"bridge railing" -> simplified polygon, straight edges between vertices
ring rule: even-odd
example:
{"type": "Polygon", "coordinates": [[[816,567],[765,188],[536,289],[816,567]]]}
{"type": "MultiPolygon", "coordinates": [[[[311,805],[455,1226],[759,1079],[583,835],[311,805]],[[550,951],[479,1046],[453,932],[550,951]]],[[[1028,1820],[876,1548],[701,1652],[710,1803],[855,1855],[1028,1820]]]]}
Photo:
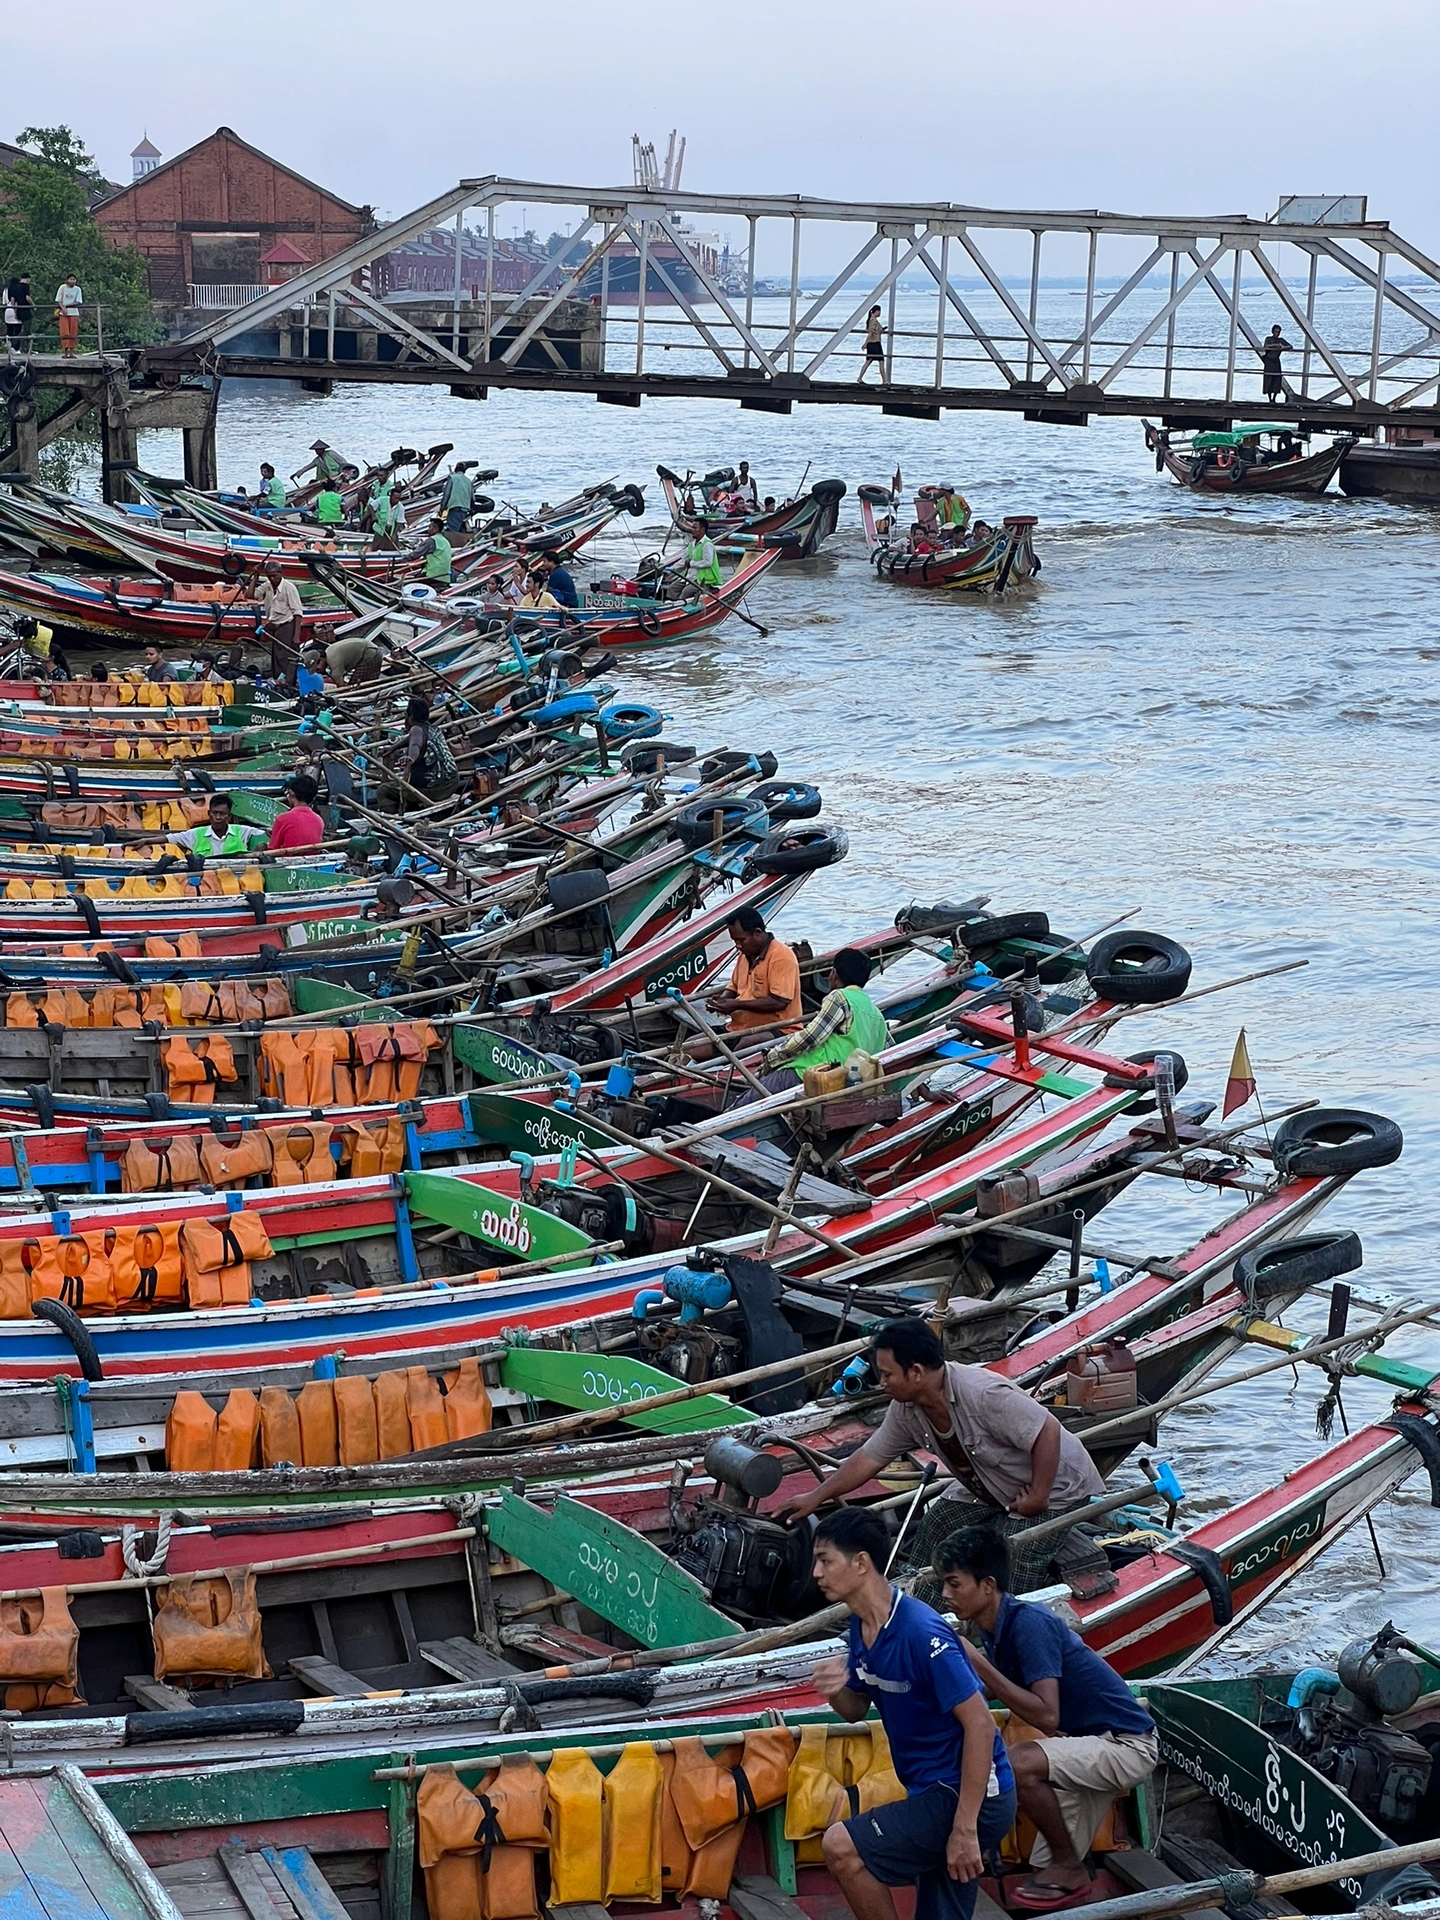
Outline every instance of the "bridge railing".
{"type": "Polygon", "coordinates": [[[1057,418],[1174,399],[1246,411],[1260,400],[1265,341],[1278,326],[1286,396],[1373,423],[1377,412],[1440,413],[1440,266],[1365,211],[1364,201],[1287,200],[1270,221],[1240,215],[1177,219],[1090,213],[1004,212],[952,204],[890,205],[565,187],[492,178],[471,181],[200,330],[216,347],[278,326],[285,310],[307,304],[333,363],[345,311],[395,342],[398,355],[447,375],[578,384],[545,330],[568,301],[599,306],[604,376],[654,390],[711,379],[717,391],[768,387],[779,397],[852,386],[863,371],[867,310],[880,307],[885,376],[905,397],[964,404],[995,393],[1057,418]],[[456,267],[448,324],[419,327],[362,283],[377,258],[452,220],[456,267]],[[537,264],[529,284],[514,293],[496,285],[496,226],[543,210],[558,223],[573,220],[560,253],[537,264]],[[717,237],[731,249],[724,285],[717,276],[717,237]]]}

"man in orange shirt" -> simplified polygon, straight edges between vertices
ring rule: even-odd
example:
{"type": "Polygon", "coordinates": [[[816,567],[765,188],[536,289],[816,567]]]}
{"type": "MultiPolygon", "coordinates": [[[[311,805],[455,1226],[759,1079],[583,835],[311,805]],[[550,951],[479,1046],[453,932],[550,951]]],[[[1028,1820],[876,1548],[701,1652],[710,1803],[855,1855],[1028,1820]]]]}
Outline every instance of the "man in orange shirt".
{"type": "Polygon", "coordinates": [[[802,1016],[799,964],[793,951],[767,930],[762,915],[753,907],[741,907],[727,919],[727,927],[738,953],[728,989],[709,997],[707,1004],[712,1011],[729,1016],[729,1031],[734,1032],[774,1024],[786,1029],[798,1026],[802,1016]]]}

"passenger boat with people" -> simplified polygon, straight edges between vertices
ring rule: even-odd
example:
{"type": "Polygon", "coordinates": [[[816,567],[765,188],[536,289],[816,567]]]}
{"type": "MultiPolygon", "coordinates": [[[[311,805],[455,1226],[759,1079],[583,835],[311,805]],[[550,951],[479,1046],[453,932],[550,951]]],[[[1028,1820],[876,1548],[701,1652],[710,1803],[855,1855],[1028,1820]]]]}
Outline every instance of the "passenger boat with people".
{"type": "Polygon", "coordinates": [[[673,527],[682,532],[699,523],[722,547],[782,541],[784,559],[811,558],[838,526],[839,506],[848,488],[842,479],[818,480],[810,489],[784,501],[761,506],[752,481],[746,488],[733,467],[719,468],[698,476],[688,471],[683,477],[662,464],[656,470],[664,491],[673,527]]]}
{"type": "Polygon", "coordinates": [[[1168,471],[1177,482],[1201,490],[1224,492],[1281,492],[1324,493],[1356,440],[1354,435],[1340,434],[1318,452],[1309,450],[1310,429],[1267,422],[1183,434],[1144,422],[1146,449],[1154,454],[1156,473],[1168,471]]]}
{"type": "Polygon", "coordinates": [[[877,577],[897,584],[949,590],[982,590],[1000,597],[1010,586],[1034,579],[1041,569],[1033,548],[1033,531],[1038,522],[1034,515],[1008,515],[999,530],[973,519],[963,528],[942,528],[935,512],[935,489],[922,488],[916,497],[918,517],[905,532],[898,523],[899,489],[863,484],[858,490],[864,532],[877,577]]]}

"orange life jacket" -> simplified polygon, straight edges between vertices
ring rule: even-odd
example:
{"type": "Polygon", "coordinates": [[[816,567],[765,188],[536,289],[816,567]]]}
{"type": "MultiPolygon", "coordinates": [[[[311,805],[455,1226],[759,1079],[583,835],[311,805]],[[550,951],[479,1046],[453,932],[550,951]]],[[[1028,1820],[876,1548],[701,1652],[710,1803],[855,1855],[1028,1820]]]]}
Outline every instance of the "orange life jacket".
{"type": "Polygon", "coordinates": [[[43,1707],[78,1703],[78,1631],[70,1615],[66,1589],[52,1586],[35,1595],[0,1601],[0,1680],[8,1682],[3,1702],[8,1710],[28,1711],[43,1707]]]}
{"type": "Polygon", "coordinates": [[[216,1085],[235,1082],[238,1076],[229,1039],[221,1034],[208,1034],[192,1043],[179,1037],[164,1042],[169,1089],[172,1099],[193,1104],[214,1104],[216,1085]]]}
{"type": "Polygon", "coordinates": [[[422,1366],[407,1369],[407,1410],[409,1418],[412,1452],[444,1444],[448,1437],[446,1419],[437,1383],[422,1366]]]}
{"type": "Polygon", "coordinates": [[[285,1462],[297,1467],[302,1464],[303,1447],[300,1425],[293,1400],[283,1389],[267,1386],[262,1389],[259,1399],[262,1462],[266,1468],[285,1462]]]}
{"type": "Polygon", "coordinates": [[[388,1370],[376,1376],[373,1386],[380,1460],[403,1457],[413,1451],[408,1407],[408,1374],[400,1370],[388,1370]]]}
{"type": "Polygon", "coordinates": [[[130,1142],[121,1161],[122,1192],[131,1193],[180,1190],[199,1185],[202,1180],[201,1158],[193,1135],[138,1137],[130,1142]]]}
{"type": "Polygon", "coordinates": [[[186,1297],[178,1222],[159,1222],[153,1224],[112,1229],[110,1260],[116,1306],[124,1312],[146,1307],[166,1308],[182,1306],[186,1297]]]}
{"type": "Polygon", "coordinates": [[[184,1221],[181,1232],[189,1304],[196,1309],[248,1304],[251,1294],[250,1261],[270,1257],[274,1252],[263,1222],[259,1217],[239,1210],[214,1221],[195,1219],[184,1221]]]}
{"type": "Polygon", "coordinates": [[[295,1397],[296,1414],[300,1429],[302,1464],[307,1467],[326,1467],[340,1465],[339,1460],[334,1382],[327,1380],[313,1380],[306,1383],[295,1397]]]}
{"type": "Polygon", "coordinates": [[[214,983],[206,981],[188,982],[181,983],[180,1000],[182,1017],[187,1024],[206,1024],[222,1020],[225,1016],[220,990],[214,983]]]}
{"type": "Polygon", "coordinates": [[[333,1382],[339,1464],[349,1467],[375,1463],[379,1457],[378,1429],[373,1389],[370,1380],[362,1376],[341,1375],[333,1382]]]}
{"type": "Polygon", "coordinates": [[[183,1388],[177,1395],[166,1421],[165,1456],[167,1472],[211,1472],[215,1463],[217,1416],[215,1411],[198,1391],[183,1388]]]}
{"type": "Polygon", "coordinates": [[[349,1170],[352,1177],[362,1178],[399,1173],[404,1168],[406,1152],[406,1124],[397,1115],[369,1125],[358,1124],[344,1130],[344,1138],[349,1148],[349,1170]]]}
{"type": "MultiPolygon", "coordinates": [[[[675,1800],[674,1784],[693,1745],[708,1763],[700,1742],[677,1741],[677,1750],[661,1756],[665,1788],[661,1809],[662,1888],[673,1895],[722,1900],[727,1896],[747,1821],[737,1820],[699,1848],[690,1847],[675,1800]]],[[[715,1759],[722,1771],[739,1762],[742,1749],[738,1746],[726,1748],[715,1759]]]]}
{"type": "Polygon", "coordinates": [[[429,1050],[439,1042],[434,1028],[424,1021],[391,1027],[368,1026],[357,1029],[357,1042],[361,1061],[368,1070],[364,1078],[363,1090],[357,1084],[356,1093],[359,1104],[378,1104],[414,1098],[418,1092],[422,1073],[429,1050]]]}
{"type": "Polygon", "coordinates": [[[677,1765],[671,1784],[672,1797],[691,1849],[702,1847],[733,1823],[777,1803],[786,1796],[790,1764],[795,1754],[796,1737],[783,1727],[747,1732],[740,1766],[722,1766],[710,1757],[698,1739],[676,1742],[677,1765]]]}
{"type": "Polygon", "coordinates": [[[5,1025],[13,1029],[36,1029],[39,1025],[39,1017],[35,1004],[25,993],[11,992],[5,998],[5,1025]]]}
{"type": "Polygon", "coordinates": [[[465,1358],[457,1369],[444,1375],[445,1388],[444,1411],[447,1439],[456,1440],[491,1431],[493,1414],[492,1403],[477,1361],[473,1358],[465,1358]]]}
{"type": "Polygon", "coordinates": [[[171,1676],[261,1679],[272,1677],[262,1648],[260,1615],[255,1596],[255,1575],[247,1570],[235,1570],[220,1578],[198,1579],[191,1575],[176,1576],[161,1590],[152,1628],[155,1653],[154,1678],[161,1681],[171,1676]]]}
{"type": "Polygon", "coordinates": [[[247,1389],[232,1389],[217,1419],[214,1453],[214,1471],[246,1471],[260,1464],[260,1407],[255,1394],[247,1389]]]}
{"type": "Polygon", "coordinates": [[[57,1260],[62,1278],[60,1298],[79,1312],[102,1312],[114,1310],[116,1303],[113,1273],[106,1246],[107,1234],[105,1229],[85,1234],[59,1237],[55,1243],[57,1260]]]}
{"type": "Polygon", "coordinates": [[[223,1137],[209,1132],[200,1141],[199,1158],[205,1181],[220,1188],[239,1186],[247,1179],[269,1173],[274,1165],[271,1133],[261,1127],[242,1129],[237,1135],[223,1137]]]}
{"type": "Polygon", "coordinates": [[[268,1097],[279,1097],[287,1108],[304,1109],[310,1105],[310,1051],[313,1033],[266,1030],[261,1039],[260,1062],[261,1085],[268,1097]]]}
{"type": "Polygon", "coordinates": [[[325,1122],[307,1122],[274,1129],[269,1133],[272,1146],[274,1184],[278,1186],[315,1183],[334,1179],[337,1170],[331,1150],[333,1128],[325,1122]]]}

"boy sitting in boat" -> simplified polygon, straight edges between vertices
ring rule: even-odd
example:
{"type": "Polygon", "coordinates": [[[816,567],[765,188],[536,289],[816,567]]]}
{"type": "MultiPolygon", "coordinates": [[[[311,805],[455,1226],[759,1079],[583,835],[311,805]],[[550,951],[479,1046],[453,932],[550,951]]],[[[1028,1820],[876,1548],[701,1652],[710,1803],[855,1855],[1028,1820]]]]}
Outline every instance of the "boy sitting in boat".
{"type": "Polygon", "coordinates": [[[1113,1799],[1148,1780],[1159,1760],[1155,1723],[1114,1670],[1044,1605],[1016,1599],[1009,1591],[1010,1568],[1008,1544],[991,1527],[967,1527],[940,1541],[932,1556],[946,1602],[959,1619],[980,1630],[984,1650],[968,1650],[985,1689],[1040,1737],[1009,1746],[1020,1810],[1034,1823],[1038,1836],[1031,1850],[1032,1876],[1014,1897],[1014,1902],[1037,1911],[1070,1904],[1092,1878],[1084,1859],[1113,1799]]]}

